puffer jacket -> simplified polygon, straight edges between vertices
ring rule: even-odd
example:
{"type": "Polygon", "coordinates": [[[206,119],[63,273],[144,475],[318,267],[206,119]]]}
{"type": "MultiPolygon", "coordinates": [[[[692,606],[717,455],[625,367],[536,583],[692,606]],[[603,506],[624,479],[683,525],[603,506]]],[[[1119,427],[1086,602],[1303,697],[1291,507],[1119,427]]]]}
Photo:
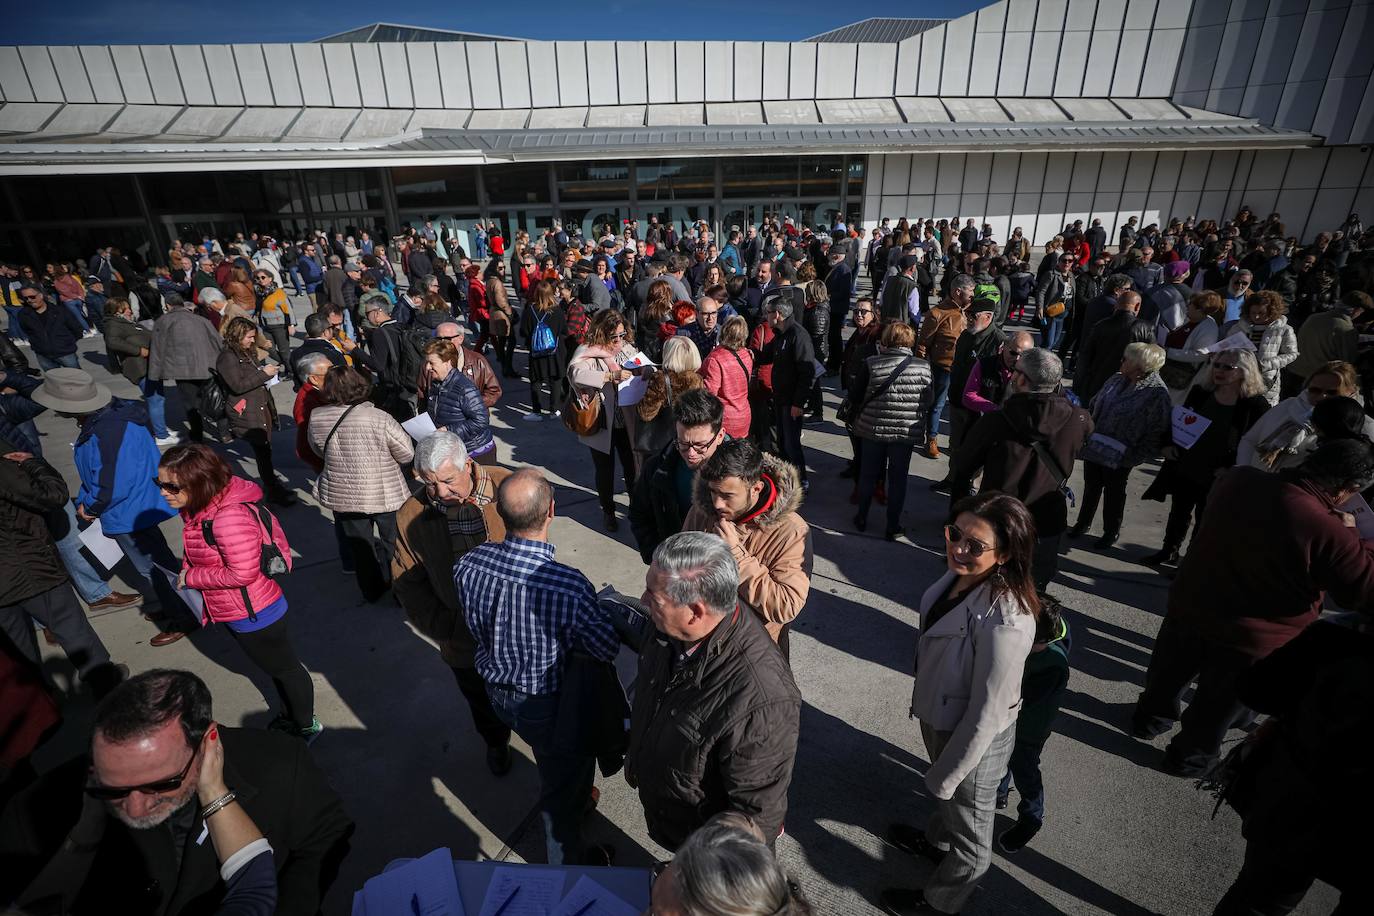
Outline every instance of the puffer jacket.
{"type": "MultiPolygon", "coordinates": [[[[184,554],[182,566],[187,587],[199,590],[204,600],[201,625],[242,620],[250,616],[245,594],[253,612],[261,611],[282,597],[280,585],[261,571],[262,546],[268,537],[256,504],[263,499],[262,489],[257,483],[235,476],[204,508],[192,515],[182,509],[184,554]],[[208,522],[215,545],[208,544],[204,532],[208,522]]],[[[292,564],[290,548],[280,524],[269,513],[268,518],[272,525],[271,538],[290,568],[292,564]]]]}
{"type": "Polygon", "coordinates": [[[996,737],[1016,722],[1021,704],[1021,689],[1025,664],[1035,637],[1036,621],[1009,593],[995,598],[987,581],[967,592],[961,601],[929,627],[926,621],[930,608],[952,584],[955,574],[948,571],[924,592],[920,607],[921,629],[918,642],[911,714],[936,731],[953,733],[926,773],[926,787],[939,799],[950,799],[961,782],[976,767],[996,737]]]}
{"type": "Polygon", "coordinates": [[[427,411],[436,427],[448,430],[461,438],[471,456],[489,451],[493,444],[488,410],[477,387],[462,371],[452,369],[442,382],[430,386],[427,398],[427,411]]]}
{"type": "Polygon", "coordinates": [[[752,817],[766,837],[776,837],[785,817],[799,731],[800,694],[787,664],[756,617],[739,607],[724,619],[676,673],[671,669],[677,648],[657,633],[641,650],[625,768],[627,782],[638,791],[651,838],[669,849],[676,849],[694,830],[719,811],[738,810],[752,817]]]}
{"type": "MultiPolygon", "coordinates": [[[[1300,465],[1316,448],[1319,442],[1311,422],[1313,406],[1304,392],[1280,402],[1262,415],[1242,437],[1237,449],[1236,464],[1252,466],[1260,470],[1272,472],[1300,465]],[[1273,464],[1269,464],[1269,456],[1273,456],[1273,464]]],[[[1363,434],[1374,441],[1374,419],[1366,415],[1363,419],[1363,434]]]]}
{"type": "Polygon", "coordinates": [[[813,304],[805,308],[801,316],[801,321],[804,328],[810,336],[815,359],[823,363],[829,360],[829,329],[832,316],[829,308],[813,304]]]}
{"type": "MultiPolygon", "coordinates": [[[[69,577],[45,520],[47,514],[60,508],[68,497],[68,489],[60,473],[40,457],[33,457],[21,463],[0,457],[0,556],[5,557],[7,572],[0,580],[0,606],[13,605],[62,585],[69,577]]],[[[0,445],[6,453],[18,447],[18,443],[0,439],[0,445]]]]}
{"type": "Polygon", "coordinates": [[[324,468],[314,484],[314,494],[321,504],[334,511],[374,514],[395,512],[411,494],[400,466],[413,460],[414,452],[411,438],[393,417],[365,401],[351,408],[343,405],[325,405],[314,409],[310,418],[309,440],[312,449],[323,458],[324,468]],[[325,449],[326,439],[342,417],[338,430],[325,449]]]}
{"type": "Polygon", "coordinates": [[[188,309],[183,308],[170,311],[158,318],[154,325],[148,365],[148,378],[165,381],[209,379],[223,345],[222,339],[209,320],[188,309]]]}
{"type": "Polygon", "coordinates": [[[216,371],[225,390],[226,409],[231,430],[235,436],[242,436],[254,430],[269,432],[274,425],[276,413],[272,396],[266,384],[272,377],[259,368],[253,359],[227,347],[220,353],[216,363],[216,371]]]}
{"type": "MultiPolygon", "coordinates": [[[[731,549],[740,572],[739,597],[763,619],[769,633],[776,641],[783,625],[791,622],[801,613],[809,594],[813,557],[811,532],[808,523],[798,514],[803,497],[798,470],[780,458],[766,453],[763,457],[763,477],[765,485],[760,504],[736,521],[740,543],[731,549]]],[[[717,519],[707,484],[698,475],[694,484],[693,505],[683,523],[682,530],[715,532],[717,519]]]]}
{"type": "Polygon", "coordinates": [[[932,373],[930,363],[913,355],[910,349],[902,347],[890,349],[879,348],[879,354],[869,358],[856,374],[855,384],[849,395],[852,404],[862,404],[853,422],[854,434],[860,438],[883,442],[923,442],[927,434],[927,417],[933,403],[932,373]],[[877,391],[908,358],[912,359],[879,397],[877,391]]]}
{"type": "Polygon", "coordinates": [[[131,382],[137,384],[147,375],[148,358],[141,355],[143,349],[151,347],[152,334],[134,322],[120,315],[108,317],[105,323],[104,335],[107,354],[113,362],[117,359],[119,363],[119,370],[123,376],[131,382]]]}
{"type": "Polygon", "coordinates": [[[700,371],[706,390],[717,397],[724,406],[723,427],[728,435],[737,438],[747,437],[751,423],[751,410],[749,402],[749,385],[752,375],[754,359],[752,351],[746,348],[735,351],[723,346],[717,346],[704,360],[700,371]]]}
{"type": "MultiPolygon", "coordinates": [[[[1281,372],[1298,358],[1297,334],[1284,317],[1280,316],[1264,328],[1255,354],[1267,389],[1263,394],[1271,407],[1279,402],[1281,372]]],[[[1250,336],[1254,326],[1245,317],[1223,325],[1218,338],[1223,339],[1238,333],[1250,336]]]]}

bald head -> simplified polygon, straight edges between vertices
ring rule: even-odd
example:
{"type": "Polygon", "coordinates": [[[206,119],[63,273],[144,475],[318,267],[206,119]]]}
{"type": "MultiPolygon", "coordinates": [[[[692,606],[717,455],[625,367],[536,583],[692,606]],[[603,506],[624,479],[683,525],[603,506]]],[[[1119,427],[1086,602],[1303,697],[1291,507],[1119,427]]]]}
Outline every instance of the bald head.
{"type": "Polygon", "coordinates": [[[522,469],[509,476],[499,487],[497,495],[497,509],[510,534],[534,540],[546,540],[548,524],[553,515],[553,489],[542,473],[534,469],[522,469]]]}
{"type": "Polygon", "coordinates": [[[1035,347],[1035,339],[1033,335],[1026,331],[1019,331],[1009,335],[1008,344],[1021,352],[1035,347]]]}
{"type": "Polygon", "coordinates": [[[1133,313],[1138,313],[1141,305],[1141,298],[1138,292],[1131,290],[1120,293],[1117,305],[1118,310],[1129,311],[1133,313]]]}

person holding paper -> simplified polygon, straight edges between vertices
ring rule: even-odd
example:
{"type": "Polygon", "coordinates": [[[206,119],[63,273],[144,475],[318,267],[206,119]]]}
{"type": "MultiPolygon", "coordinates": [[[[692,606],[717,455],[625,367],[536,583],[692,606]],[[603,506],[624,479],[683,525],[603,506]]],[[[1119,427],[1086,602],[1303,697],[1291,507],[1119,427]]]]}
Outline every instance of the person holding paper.
{"type": "Polygon", "coordinates": [[[1359,424],[1351,431],[1374,439],[1374,418],[1365,415],[1360,405],[1353,400],[1359,393],[1359,375],[1354,365],[1338,360],[1319,365],[1304,384],[1302,393],[1284,400],[1265,413],[1243,437],[1238,447],[1237,463],[1269,471],[1298,466],[1316,446],[1325,429],[1329,438],[1332,431],[1341,437],[1339,429],[1349,425],[1341,421],[1345,408],[1318,423],[1317,408],[1333,401],[1347,401],[1355,405],[1359,413],[1349,417],[1359,424]]]}
{"type": "Polygon", "coordinates": [[[353,554],[359,589],[366,600],[375,603],[390,585],[390,568],[396,541],[395,513],[411,494],[400,466],[411,463],[414,452],[411,438],[392,416],[370,403],[371,384],[354,369],[333,366],[326,375],[322,393],[323,405],[312,410],[308,441],[325,466],[315,483],[315,498],[334,513],[334,523],[353,554]]]}
{"type": "MultiPolygon", "coordinates": [[[[635,462],[632,445],[631,424],[638,421],[618,406],[619,386],[632,373],[623,366],[641,353],[629,340],[623,315],[612,309],[603,309],[593,318],[585,344],[577,348],[568,364],[568,374],[578,397],[599,399],[601,420],[596,429],[580,439],[590,450],[595,470],[595,481],[605,529],[612,532],[618,530],[614,499],[614,462],[618,458],[627,493],[633,492],[635,479],[635,462]]],[[[697,359],[690,372],[699,388],[702,380],[694,372],[701,362],[697,359]]],[[[684,344],[695,356],[695,350],[690,341],[684,340],[684,344]]]]}
{"type": "Polygon", "coordinates": [[[231,432],[234,437],[248,442],[254,453],[260,478],[268,501],[279,506],[292,506],[297,499],[275,474],[272,457],[271,434],[276,424],[276,411],[269,385],[276,384],[282,365],[276,363],[258,364],[258,342],[260,331],[249,318],[233,318],[222,328],[225,345],[216,362],[216,372],[225,391],[226,408],[231,432]]]}
{"type": "Polygon", "coordinates": [[[1255,294],[1245,302],[1243,313],[1239,319],[1225,325],[1220,332],[1223,339],[1237,333],[1245,335],[1256,349],[1256,355],[1266,388],[1263,394],[1270,407],[1278,403],[1280,392],[1282,370],[1298,358],[1297,335],[1285,318],[1287,304],[1277,292],[1262,291],[1255,294]]]}
{"type": "Polygon", "coordinates": [[[1164,349],[1154,344],[1135,342],[1127,346],[1118,373],[1110,378],[1094,398],[1090,407],[1094,430],[1079,457],[1083,462],[1085,489],[1077,520],[1069,534],[1072,539],[1084,536],[1091,526],[1104,491],[1106,498],[1102,536],[1094,545],[1100,549],[1111,548],[1118,539],[1125,514],[1127,481],[1132,468],[1156,454],[1168,436],[1172,402],[1158,371],[1165,361],[1164,349]]]}
{"type": "Polygon", "coordinates": [[[1202,433],[1189,439],[1193,443],[1184,449],[1175,439],[1161,449],[1166,461],[1142,498],[1163,502],[1169,496],[1171,501],[1161,550],[1142,559],[1147,566],[1177,565],[1179,553],[1193,516],[1200,522],[1213,481],[1226,469],[1234,466],[1241,438],[1269,408],[1263,394],[1266,386],[1252,350],[1225,350],[1213,355],[1210,371],[1191,387],[1180,406],[1174,409],[1175,422],[1194,427],[1204,420],[1202,433]]]}
{"type": "Polygon", "coordinates": [[[1188,554],[1169,593],[1168,610],[1156,640],[1141,693],[1132,717],[1131,734],[1148,741],[1182,725],[1165,750],[1161,768],[1172,775],[1191,777],[1205,774],[1215,763],[1228,730],[1247,712],[1236,691],[1239,678],[1256,663],[1298,636],[1318,618],[1328,595],[1341,607],[1364,610],[1374,606],[1374,544],[1362,539],[1353,517],[1342,507],[1374,481],[1374,445],[1360,438],[1324,442],[1299,467],[1272,474],[1250,467],[1233,468],[1218,479],[1188,554]],[[1196,689],[1186,710],[1182,709],[1182,694],[1196,678],[1196,689]]]}
{"type": "Polygon", "coordinates": [[[286,621],[287,601],[279,585],[261,569],[265,543],[274,545],[289,569],[291,552],[279,522],[259,505],[264,494],[256,484],[234,475],[225,459],[206,445],[194,444],[171,448],[163,457],[158,470],[158,486],[168,504],[179,511],[183,524],[183,558],[178,578],[178,587],[199,590],[203,600],[202,624],[223,623],[251,661],[273,680],[282,710],[268,726],[311,742],[324,730],[314,715],[314,684],[292,647],[286,621]]]}
{"type": "Polygon", "coordinates": [[[1166,351],[1166,361],[1160,372],[1175,404],[1181,403],[1198,370],[1209,358],[1204,349],[1216,343],[1219,333],[1219,322],[1224,314],[1224,304],[1216,292],[1206,291],[1189,296],[1186,308],[1186,319],[1182,325],[1167,333],[1161,328],[1158,332],[1159,341],[1166,351]]]}

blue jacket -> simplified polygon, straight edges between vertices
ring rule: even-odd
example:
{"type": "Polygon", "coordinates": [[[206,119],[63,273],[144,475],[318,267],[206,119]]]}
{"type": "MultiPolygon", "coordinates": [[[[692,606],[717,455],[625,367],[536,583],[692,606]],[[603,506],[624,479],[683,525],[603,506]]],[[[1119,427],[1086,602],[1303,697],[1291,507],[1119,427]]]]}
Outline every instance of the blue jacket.
{"type": "Polygon", "coordinates": [[[303,254],[297,265],[308,292],[314,292],[323,281],[323,271],[317,261],[303,254]]]}
{"type": "Polygon", "coordinates": [[[104,532],[109,535],[129,533],[152,527],[177,514],[166,502],[154,483],[161,455],[152,433],[146,405],[141,401],[114,398],[111,403],[85,418],[74,448],[74,457],[81,484],[76,503],[90,515],[100,517],[104,532]]]}
{"type": "Polygon", "coordinates": [[[462,439],[470,455],[488,450],[493,441],[489,423],[489,414],[477,388],[464,373],[455,369],[451,371],[441,384],[430,386],[427,402],[427,411],[436,427],[445,428],[462,439]]]}
{"type": "Polygon", "coordinates": [[[15,371],[0,371],[0,388],[14,388],[17,394],[0,394],[0,437],[10,442],[19,449],[41,457],[42,453],[40,438],[32,419],[47,409],[31,400],[32,391],[41,384],[41,379],[15,371]]]}

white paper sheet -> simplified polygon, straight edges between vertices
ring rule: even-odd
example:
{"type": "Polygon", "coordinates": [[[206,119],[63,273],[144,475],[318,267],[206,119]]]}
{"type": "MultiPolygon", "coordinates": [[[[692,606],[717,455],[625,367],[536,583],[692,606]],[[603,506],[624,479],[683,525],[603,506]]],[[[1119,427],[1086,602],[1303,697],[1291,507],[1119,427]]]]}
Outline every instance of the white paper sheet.
{"type": "Polygon", "coordinates": [[[639,916],[640,910],[620,898],[584,874],[549,916],[639,916]]]}
{"type": "Polygon", "coordinates": [[[180,571],[172,571],[160,566],[154,567],[167,581],[169,586],[187,606],[192,612],[198,621],[204,619],[204,599],[200,590],[188,587],[180,588],[176,585],[180,571]]]}
{"type": "Polygon", "coordinates": [[[1211,424],[1211,420],[1183,406],[1178,406],[1173,409],[1172,418],[1172,441],[1176,447],[1187,450],[1192,447],[1211,424]]]}
{"type": "Polygon", "coordinates": [[[494,872],[478,916],[495,916],[499,912],[501,916],[547,916],[559,902],[565,881],[565,874],[561,870],[527,868],[498,868],[494,872]]]}
{"type": "MultiPolygon", "coordinates": [[[[647,388],[647,376],[643,374],[631,376],[618,384],[617,404],[622,407],[637,405],[642,399],[647,388]]],[[[649,366],[655,365],[645,354],[641,353],[624,362],[622,366],[630,368],[649,366]]]]}
{"type": "Polygon", "coordinates": [[[1235,349],[1256,351],[1256,347],[1245,333],[1237,332],[1198,351],[1205,354],[1212,354],[1235,349]]]}
{"type": "Polygon", "coordinates": [[[113,571],[115,565],[124,557],[124,553],[116,541],[104,534],[100,519],[96,518],[94,522],[79,534],[79,539],[97,561],[108,571],[113,571]]]}
{"type": "Polygon", "coordinates": [[[1339,507],[1342,511],[1349,513],[1354,516],[1355,523],[1362,540],[1374,540],[1374,512],[1362,495],[1357,493],[1349,500],[1339,507]]]}
{"type": "Polygon", "coordinates": [[[418,443],[434,433],[437,429],[427,412],[423,412],[401,424],[406,432],[418,443]]]}
{"type": "Polygon", "coordinates": [[[265,383],[265,387],[270,388],[280,383],[282,380],[279,374],[268,379],[265,383]]]}

